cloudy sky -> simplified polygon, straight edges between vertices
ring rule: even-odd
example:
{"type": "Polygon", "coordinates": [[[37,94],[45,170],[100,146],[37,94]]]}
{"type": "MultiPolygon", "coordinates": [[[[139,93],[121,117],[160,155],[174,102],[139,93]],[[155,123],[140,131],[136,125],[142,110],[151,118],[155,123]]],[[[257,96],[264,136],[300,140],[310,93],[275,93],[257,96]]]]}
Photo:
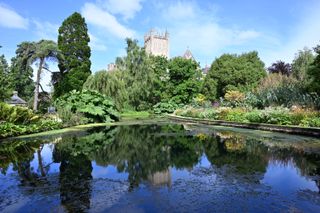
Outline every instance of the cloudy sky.
{"type": "Polygon", "coordinates": [[[57,30],[64,19],[76,11],[80,12],[85,18],[88,25],[91,40],[90,44],[92,51],[92,72],[103,69],[118,56],[122,56],[125,52],[125,37],[137,38],[143,46],[143,35],[152,28],[163,32],[167,29],[170,34],[170,56],[182,55],[188,47],[196,59],[203,66],[211,64],[214,59],[224,53],[241,53],[257,49],[261,58],[267,66],[279,59],[291,62],[297,50],[307,47],[311,48],[320,43],[320,0],[314,0],[176,0],[96,0],[92,1],[84,0],[56,0],[52,1],[34,0],[0,0],[0,42],[1,48],[0,53],[5,55],[8,60],[15,54],[16,45],[24,41],[36,41],[43,38],[57,41],[57,30]]]}

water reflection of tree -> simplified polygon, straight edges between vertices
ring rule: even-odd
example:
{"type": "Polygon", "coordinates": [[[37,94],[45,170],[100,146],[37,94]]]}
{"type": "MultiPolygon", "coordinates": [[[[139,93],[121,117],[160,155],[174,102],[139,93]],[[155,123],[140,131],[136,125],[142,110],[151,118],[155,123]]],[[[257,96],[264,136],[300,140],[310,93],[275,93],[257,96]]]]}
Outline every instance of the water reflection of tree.
{"type": "Polygon", "coordinates": [[[46,175],[46,170],[44,165],[42,161],[41,152],[43,145],[41,145],[42,141],[40,140],[25,141],[23,140],[12,141],[12,142],[0,145],[0,155],[4,159],[0,164],[1,171],[4,175],[11,162],[13,166],[13,170],[18,172],[19,177],[21,186],[30,186],[34,187],[43,186],[47,181],[45,177],[46,175]],[[37,152],[38,160],[38,167],[40,170],[40,174],[33,168],[31,166],[31,162],[33,161],[35,152],[37,152]]]}
{"type": "Polygon", "coordinates": [[[247,139],[246,138],[233,135],[226,135],[216,134],[211,137],[209,137],[203,142],[204,147],[204,151],[209,161],[214,165],[218,167],[221,167],[225,165],[229,165],[235,167],[236,171],[245,174],[250,174],[256,172],[265,173],[268,162],[268,160],[266,157],[267,151],[267,147],[261,145],[258,141],[247,139]]]}
{"type": "Polygon", "coordinates": [[[289,163],[293,163],[299,170],[301,175],[314,180],[318,188],[320,194],[320,155],[317,153],[313,153],[305,152],[304,150],[298,149],[291,147],[274,147],[269,149],[269,159],[271,159],[280,163],[285,166],[289,164],[289,163]]]}
{"type": "MultiPolygon", "coordinates": [[[[60,188],[60,196],[61,202],[68,212],[86,212],[90,207],[91,190],[92,170],[91,160],[89,160],[87,156],[81,153],[76,155],[71,153],[70,150],[64,150],[62,146],[57,145],[54,150],[53,155],[54,162],[60,163],[60,172],[59,176],[60,188]]],[[[72,145],[76,142],[76,138],[68,138],[69,141],[64,141],[61,143],[68,143],[70,140],[72,145]]]]}
{"type": "Polygon", "coordinates": [[[150,179],[155,174],[167,171],[169,167],[184,168],[188,167],[191,168],[199,161],[202,153],[197,139],[191,136],[185,136],[183,126],[177,125],[166,126],[150,125],[135,125],[131,126],[122,126],[107,128],[105,130],[93,133],[87,136],[80,138],[76,141],[63,141],[56,146],[61,150],[64,150],[74,156],[83,155],[87,156],[90,160],[95,160],[100,165],[112,165],[116,166],[118,171],[128,173],[128,180],[130,184],[129,190],[131,190],[139,185],[142,181],[150,179]]]}
{"type": "Polygon", "coordinates": [[[10,164],[11,163],[15,165],[21,162],[29,161],[33,159],[33,155],[35,151],[39,146],[39,141],[32,141],[32,143],[28,143],[25,141],[13,141],[9,143],[0,143],[0,157],[1,155],[0,165],[1,173],[6,174],[6,172],[10,164]]]}
{"type": "MultiPolygon", "coordinates": [[[[90,208],[90,184],[92,167],[90,161],[94,160],[101,166],[113,165],[121,172],[127,172],[131,190],[138,186],[141,182],[146,181],[162,182],[159,178],[170,180],[170,168],[192,168],[197,164],[204,153],[212,164],[218,167],[229,165],[235,168],[237,173],[248,174],[257,172],[264,173],[269,161],[276,161],[286,164],[292,162],[296,165],[304,176],[320,176],[319,168],[320,162],[318,154],[293,147],[280,147],[275,143],[264,143],[263,139],[255,137],[250,137],[244,134],[237,134],[233,132],[214,132],[196,135],[193,131],[186,133],[182,125],[133,125],[127,126],[105,127],[89,131],[88,135],[79,137],[63,137],[62,141],[55,146],[54,153],[56,163],[61,161],[60,172],[60,178],[62,201],[70,210],[77,204],[70,198],[79,197],[84,200],[81,209],[90,208]],[[68,180],[78,179],[78,182],[68,180]],[[79,191],[86,192],[82,195],[79,191]],[[81,186],[82,180],[85,184],[81,186]]],[[[3,174],[6,170],[11,161],[18,173],[30,184],[36,183],[40,176],[45,176],[47,171],[41,157],[41,140],[27,143],[19,141],[4,145],[0,143],[0,167],[3,174]],[[36,151],[38,156],[39,172],[32,171],[30,164],[36,151]]],[[[319,186],[319,178],[317,183],[319,186]]]]}
{"type": "Polygon", "coordinates": [[[114,144],[117,148],[112,147],[113,143],[106,153],[112,153],[112,156],[116,156],[120,151],[122,155],[118,155],[117,158],[110,158],[109,162],[117,166],[120,171],[125,171],[129,173],[129,180],[131,187],[138,186],[140,182],[157,173],[166,171],[169,167],[182,168],[191,168],[196,164],[197,164],[201,156],[201,153],[195,138],[191,136],[185,136],[183,126],[177,125],[171,125],[159,126],[154,125],[150,126],[136,126],[135,128],[125,127],[120,128],[118,133],[114,144]],[[126,162],[126,164],[118,164],[116,163],[121,161],[113,161],[118,158],[123,159],[122,162],[126,162]],[[126,134],[126,138],[122,136],[126,134]]]}

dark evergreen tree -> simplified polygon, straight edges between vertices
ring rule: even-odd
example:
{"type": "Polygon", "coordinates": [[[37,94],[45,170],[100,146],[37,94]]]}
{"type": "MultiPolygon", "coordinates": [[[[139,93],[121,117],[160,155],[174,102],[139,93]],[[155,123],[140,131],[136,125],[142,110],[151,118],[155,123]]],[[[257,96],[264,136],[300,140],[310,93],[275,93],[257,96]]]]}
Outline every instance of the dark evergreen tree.
{"type": "Polygon", "coordinates": [[[91,73],[90,69],[91,67],[91,63],[90,58],[91,52],[90,48],[88,44],[90,40],[87,27],[85,20],[79,13],[75,12],[70,16],[66,19],[63,22],[59,29],[58,44],[58,48],[61,52],[58,58],[60,64],[58,65],[60,72],[54,73],[52,78],[52,82],[54,86],[54,97],[56,98],[72,90],[81,90],[83,85],[87,78],[91,73]]]}
{"type": "Polygon", "coordinates": [[[10,96],[10,88],[8,83],[9,81],[8,77],[9,71],[8,63],[7,62],[4,55],[1,55],[0,58],[0,101],[3,101],[10,96]]]}
{"type": "Polygon", "coordinates": [[[34,91],[34,83],[32,79],[33,75],[33,70],[31,66],[31,60],[30,60],[35,51],[35,47],[34,42],[23,42],[16,47],[18,47],[16,51],[16,56],[11,59],[11,64],[9,76],[10,82],[10,87],[13,90],[17,91],[20,97],[26,100],[26,101],[32,98],[32,95],[34,91]]]}

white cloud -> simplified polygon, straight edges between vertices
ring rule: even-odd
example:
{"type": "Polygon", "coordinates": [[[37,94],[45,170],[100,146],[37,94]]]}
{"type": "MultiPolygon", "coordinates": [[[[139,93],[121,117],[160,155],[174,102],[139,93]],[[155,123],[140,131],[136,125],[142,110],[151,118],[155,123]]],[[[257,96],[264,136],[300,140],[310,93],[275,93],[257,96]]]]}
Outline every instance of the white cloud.
{"type": "Polygon", "coordinates": [[[46,21],[42,21],[42,22],[35,20],[32,21],[35,26],[34,30],[37,36],[41,39],[47,39],[55,41],[57,41],[58,31],[59,26],[58,24],[54,24],[46,21]]]}
{"type": "Polygon", "coordinates": [[[0,26],[6,27],[9,28],[23,29],[27,29],[29,24],[29,20],[28,19],[23,17],[13,10],[6,6],[2,4],[0,4],[0,26]]]}
{"type": "MultiPolygon", "coordinates": [[[[178,20],[194,18],[196,17],[196,10],[200,10],[199,9],[196,4],[195,4],[191,2],[183,2],[179,1],[174,4],[173,4],[166,8],[164,8],[164,16],[166,19],[173,20],[171,19],[178,20]]],[[[164,6],[163,4],[162,7],[164,6]]]]}
{"type": "Polygon", "coordinates": [[[260,36],[262,34],[258,32],[253,30],[244,30],[246,31],[241,31],[235,36],[237,36],[236,40],[237,38],[240,42],[241,43],[243,41],[248,41],[246,40],[254,39],[260,36]]]}
{"type": "Polygon", "coordinates": [[[170,44],[173,56],[182,55],[188,46],[196,58],[202,60],[202,62],[207,61],[211,61],[219,53],[224,49],[231,46],[244,45],[253,40],[261,37],[261,33],[253,29],[240,29],[236,27],[230,27],[221,25],[215,15],[215,11],[216,7],[202,9],[194,2],[179,1],[167,6],[162,8],[162,12],[164,20],[167,20],[168,28],[170,35],[170,44]]]}
{"type": "Polygon", "coordinates": [[[117,14],[122,15],[125,20],[128,20],[134,18],[137,12],[139,12],[142,8],[142,4],[143,0],[106,0],[103,4],[104,8],[113,14],[117,14]]]}
{"type": "Polygon", "coordinates": [[[89,32],[90,41],[89,46],[90,44],[91,49],[97,51],[106,51],[107,49],[107,47],[100,38],[98,38],[92,34],[90,33],[89,32]]]}
{"type": "Polygon", "coordinates": [[[123,39],[127,37],[134,37],[136,33],[132,30],[119,23],[115,16],[111,15],[110,13],[105,10],[102,9],[98,6],[92,3],[86,3],[83,7],[81,11],[82,14],[85,18],[87,23],[91,24],[105,30],[106,31],[119,38],[123,39]]]}

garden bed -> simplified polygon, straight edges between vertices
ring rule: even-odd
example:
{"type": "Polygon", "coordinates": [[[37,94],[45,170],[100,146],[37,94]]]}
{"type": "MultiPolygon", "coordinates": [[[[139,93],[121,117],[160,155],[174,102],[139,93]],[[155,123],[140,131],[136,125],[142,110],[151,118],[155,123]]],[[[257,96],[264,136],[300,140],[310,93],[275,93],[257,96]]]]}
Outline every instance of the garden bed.
{"type": "Polygon", "coordinates": [[[320,137],[320,128],[310,127],[290,126],[278,125],[259,123],[246,123],[229,121],[217,120],[205,119],[186,117],[174,115],[167,115],[170,120],[182,122],[196,123],[210,125],[217,125],[234,127],[261,130],[271,131],[278,132],[293,134],[305,135],[309,136],[320,137]]]}

